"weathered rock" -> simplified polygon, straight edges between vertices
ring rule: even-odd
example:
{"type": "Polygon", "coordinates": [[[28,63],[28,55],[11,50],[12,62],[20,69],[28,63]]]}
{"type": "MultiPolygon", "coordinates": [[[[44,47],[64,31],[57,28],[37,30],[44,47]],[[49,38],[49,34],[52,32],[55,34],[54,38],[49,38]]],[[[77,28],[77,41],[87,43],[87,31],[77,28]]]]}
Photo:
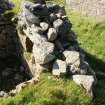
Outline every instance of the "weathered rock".
{"type": "Polygon", "coordinates": [[[49,28],[47,35],[48,39],[48,41],[54,41],[57,37],[57,33],[55,29],[56,28],[49,28]]]}
{"type": "Polygon", "coordinates": [[[80,68],[79,68],[74,65],[72,65],[68,66],[69,71],[68,69],[68,71],[71,73],[69,74],[79,74],[80,72],[80,68]]]}
{"type": "Polygon", "coordinates": [[[60,76],[60,74],[66,74],[66,62],[61,60],[56,60],[54,64],[53,65],[52,74],[55,76],[60,76]]]}
{"type": "Polygon", "coordinates": [[[33,46],[33,52],[35,59],[36,62],[40,64],[44,64],[48,63],[54,59],[55,58],[53,54],[54,50],[54,44],[46,41],[43,41],[42,37],[39,38],[41,39],[37,39],[37,42],[33,42],[35,43],[33,46]],[[40,41],[38,41],[38,40],[39,40],[40,41]]]}
{"type": "Polygon", "coordinates": [[[64,51],[63,53],[66,59],[66,63],[69,65],[75,65],[77,67],[81,66],[80,65],[80,56],[79,52],[75,51],[64,51]]]}
{"type": "Polygon", "coordinates": [[[81,63],[80,68],[80,74],[86,75],[88,73],[89,65],[88,63],[84,61],[84,62],[81,63]]]}
{"type": "Polygon", "coordinates": [[[19,21],[20,19],[19,24],[19,25],[23,26],[22,25],[24,26],[25,25],[30,25],[35,24],[39,25],[40,23],[40,19],[35,15],[31,13],[28,9],[24,8],[23,8],[22,12],[19,17],[19,21]]]}
{"type": "Polygon", "coordinates": [[[60,37],[63,39],[67,33],[68,33],[70,28],[69,25],[68,21],[64,21],[60,19],[58,19],[52,23],[54,24],[53,25],[54,27],[57,31],[60,37]]]}
{"type": "Polygon", "coordinates": [[[56,12],[62,16],[66,15],[65,9],[63,5],[60,5],[58,11],[56,12]]]}
{"type": "Polygon", "coordinates": [[[55,4],[48,3],[47,6],[48,10],[52,13],[56,13],[54,12],[58,11],[59,7],[59,5],[55,4]]]}
{"type": "Polygon", "coordinates": [[[7,97],[8,95],[6,92],[2,91],[0,91],[0,97],[7,97]]]}
{"type": "Polygon", "coordinates": [[[39,18],[48,17],[49,13],[48,9],[45,4],[41,5],[42,4],[35,4],[32,6],[30,6],[29,10],[35,15],[39,17],[39,18]]]}
{"type": "Polygon", "coordinates": [[[45,22],[41,22],[40,24],[40,28],[41,27],[43,31],[47,31],[49,26],[49,24],[45,22]]]}
{"type": "Polygon", "coordinates": [[[52,24],[56,19],[57,21],[57,17],[55,13],[51,13],[49,17],[49,20],[52,24]]]}
{"type": "Polygon", "coordinates": [[[33,44],[34,42],[37,43],[38,42],[39,44],[39,41],[46,41],[47,40],[43,35],[39,35],[43,33],[42,29],[40,27],[34,26],[30,28],[29,26],[28,28],[23,30],[23,31],[26,35],[32,42],[33,44]]]}
{"type": "Polygon", "coordinates": [[[72,77],[74,82],[78,84],[79,85],[83,86],[89,94],[92,98],[93,96],[93,89],[96,82],[94,78],[94,76],[90,75],[73,75],[72,77]]]}

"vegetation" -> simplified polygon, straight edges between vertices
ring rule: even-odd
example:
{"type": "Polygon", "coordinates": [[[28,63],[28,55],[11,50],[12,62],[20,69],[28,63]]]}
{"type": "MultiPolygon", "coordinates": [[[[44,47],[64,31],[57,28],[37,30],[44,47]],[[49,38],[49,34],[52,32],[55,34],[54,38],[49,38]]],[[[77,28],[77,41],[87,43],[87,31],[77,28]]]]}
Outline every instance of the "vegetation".
{"type": "MultiPolygon", "coordinates": [[[[94,99],[92,103],[91,100],[88,96],[83,89],[78,86],[72,81],[68,79],[64,79],[57,81],[48,79],[49,73],[43,73],[40,81],[37,85],[33,86],[29,86],[24,89],[21,93],[16,96],[12,98],[7,98],[0,102],[0,105],[105,105],[105,81],[103,80],[99,80],[95,90],[95,101],[94,99]]],[[[72,30],[76,33],[78,41],[79,41],[80,48],[83,50],[86,55],[86,58],[94,70],[100,70],[104,72],[105,64],[105,47],[104,49],[105,43],[105,22],[103,21],[98,21],[94,19],[81,16],[73,11],[71,9],[70,13],[67,8],[67,14],[73,26],[72,30]]],[[[21,0],[13,0],[16,6],[15,7],[13,10],[14,13],[17,14],[19,10],[21,0]]],[[[65,4],[64,0],[47,0],[49,1],[58,3],[62,4],[61,3],[65,4]]],[[[29,59],[29,54],[27,53],[25,53],[26,58],[29,59]]]]}
{"type": "Polygon", "coordinates": [[[84,90],[83,90],[72,81],[70,80],[65,79],[57,81],[56,80],[48,79],[48,75],[51,75],[47,73],[43,73],[45,74],[42,74],[40,82],[36,85],[34,86],[30,86],[24,89],[20,94],[15,97],[11,98],[8,98],[4,99],[1,103],[0,101],[0,105],[91,105],[91,103],[90,98],[86,95],[84,90]]]}

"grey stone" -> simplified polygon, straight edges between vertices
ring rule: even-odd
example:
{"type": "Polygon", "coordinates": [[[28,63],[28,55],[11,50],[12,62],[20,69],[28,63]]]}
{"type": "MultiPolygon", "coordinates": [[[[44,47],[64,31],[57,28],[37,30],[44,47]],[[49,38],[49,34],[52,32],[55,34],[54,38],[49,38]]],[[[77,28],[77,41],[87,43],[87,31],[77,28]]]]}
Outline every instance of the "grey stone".
{"type": "Polygon", "coordinates": [[[48,39],[48,41],[54,41],[57,37],[57,33],[55,29],[56,28],[49,28],[47,35],[48,39]]]}
{"type": "Polygon", "coordinates": [[[43,42],[41,43],[37,43],[33,45],[33,52],[35,59],[36,63],[43,64],[45,64],[51,62],[55,57],[53,54],[54,48],[54,44],[47,42],[43,42]]]}
{"type": "Polygon", "coordinates": [[[24,24],[29,25],[35,24],[39,25],[40,23],[40,19],[28,10],[29,9],[24,8],[23,9],[19,17],[19,19],[22,23],[20,24],[24,24]]]}
{"type": "Polygon", "coordinates": [[[61,37],[63,39],[67,33],[68,33],[70,28],[69,25],[68,21],[64,21],[60,19],[58,19],[54,21],[53,24],[54,27],[57,31],[59,35],[59,37],[61,37]]]}
{"type": "Polygon", "coordinates": [[[84,61],[84,62],[81,63],[80,68],[80,74],[86,75],[88,72],[89,68],[89,64],[88,63],[84,61]]]}
{"type": "Polygon", "coordinates": [[[37,42],[37,37],[39,42],[40,38],[41,40],[46,41],[47,40],[43,35],[39,35],[43,33],[43,30],[39,27],[33,25],[30,27],[26,27],[28,28],[23,30],[23,31],[28,38],[33,42],[31,43],[37,42]],[[41,39],[41,37],[42,37],[42,38],[41,39]]]}
{"type": "Polygon", "coordinates": [[[55,13],[57,10],[58,12],[59,6],[60,5],[48,3],[46,4],[48,9],[51,13],[55,13]]]}
{"type": "Polygon", "coordinates": [[[56,19],[57,21],[57,17],[55,13],[51,13],[49,17],[49,20],[52,24],[56,19]]]}
{"type": "Polygon", "coordinates": [[[94,76],[90,75],[73,75],[72,77],[74,82],[79,85],[84,87],[91,97],[93,97],[93,89],[96,82],[94,78],[94,76]]]}
{"type": "Polygon", "coordinates": [[[66,59],[66,63],[69,65],[73,65],[72,64],[76,66],[77,67],[81,66],[80,65],[80,56],[79,52],[75,51],[67,51],[67,50],[63,52],[64,55],[66,59]]]}
{"type": "Polygon", "coordinates": [[[0,91],[0,97],[7,97],[8,95],[6,92],[2,91],[0,91]]]}
{"type": "Polygon", "coordinates": [[[45,22],[41,22],[40,24],[40,28],[41,27],[43,31],[47,31],[49,27],[49,24],[45,22]]]}
{"type": "Polygon", "coordinates": [[[48,17],[49,13],[48,9],[45,4],[41,5],[39,3],[37,7],[36,5],[37,5],[36,3],[34,7],[34,5],[29,8],[29,9],[32,13],[40,18],[47,17],[48,17]]]}
{"type": "Polygon", "coordinates": [[[68,65],[70,74],[79,74],[80,73],[80,69],[74,65],[70,65],[69,67],[68,65]]]}
{"type": "Polygon", "coordinates": [[[61,60],[59,60],[57,59],[53,65],[52,74],[55,76],[60,76],[60,74],[66,74],[66,62],[61,60]]]}

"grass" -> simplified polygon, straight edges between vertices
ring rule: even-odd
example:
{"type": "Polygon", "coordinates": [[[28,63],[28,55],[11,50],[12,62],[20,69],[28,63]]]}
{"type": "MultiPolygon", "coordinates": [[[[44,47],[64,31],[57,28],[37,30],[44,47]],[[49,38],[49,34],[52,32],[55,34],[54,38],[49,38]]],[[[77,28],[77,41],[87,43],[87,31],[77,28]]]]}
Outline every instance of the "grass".
{"type": "Polygon", "coordinates": [[[94,19],[81,16],[76,13],[75,14],[72,10],[69,14],[68,12],[68,15],[70,19],[70,20],[73,24],[72,30],[76,33],[79,44],[82,50],[86,53],[86,57],[88,61],[89,61],[91,65],[94,70],[103,70],[101,71],[105,72],[104,67],[105,69],[105,47],[104,49],[105,43],[105,29],[104,31],[105,26],[105,22],[104,20],[102,21],[98,21],[94,19]]]}
{"type": "MultiPolygon", "coordinates": [[[[33,86],[29,86],[24,89],[21,93],[16,96],[12,98],[9,97],[4,99],[0,102],[0,105],[105,105],[105,81],[103,80],[98,80],[98,83],[95,89],[95,101],[94,99],[92,103],[91,100],[88,96],[83,89],[78,86],[72,81],[68,79],[63,79],[59,81],[49,80],[47,76],[51,74],[45,73],[43,73],[40,81],[37,85],[33,86]]],[[[90,18],[84,17],[79,14],[78,14],[71,10],[68,11],[68,8],[67,10],[67,14],[70,20],[73,25],[72,30],[76,33],[79,44],[81,48],[84,52],[86,54],[86,58],[94,70],[99,70],[104,72],[105,64],[105,47],[104,49],[105,43],[105,21],[98,21],[92,18],[90,18]]],[[[19,11],[20,4],[21,0],[13,0],[13,1],[16,5],[16,6],[13,10],[13,11],[16,15],[19,11]]],[[[55,2],[59,4],[65,4],[64,0],[47,0],[55,3],[55,2]]],[[[24,56],[28,59],[30,58],[30,54],[29,54],[26,52],[25,51],[24,56]]]]}
{"type": "Polygon", "coordinates": [[[41,77],[41,79],[39,83],[35,86],[29,86],[24,89],[20,94],[15,97],[11,98],[8,98],[4,99],[1,103],[0,101],[0,105],[91,105],[90,100],[90,98],[86,95],[84,90],[83,90],[72,81],[71,80],[63,79],[59,81],[53,80],[48,79],[48,75],[51,75],[47,73],[43,73],[41,77]]]}

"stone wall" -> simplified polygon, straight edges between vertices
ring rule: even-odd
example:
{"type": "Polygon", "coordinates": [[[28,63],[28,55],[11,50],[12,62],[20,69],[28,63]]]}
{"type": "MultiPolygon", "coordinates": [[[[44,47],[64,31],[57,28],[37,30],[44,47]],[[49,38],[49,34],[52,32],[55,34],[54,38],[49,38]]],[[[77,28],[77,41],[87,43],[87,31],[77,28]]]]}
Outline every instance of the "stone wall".
{"type": "Polygon", "coordinates": [[[103,0],[66,0],[66,2],[69,8],[70,8],[78,12],[83,15],[87,16],[91,16],[96,18],[97,19],[104,19],[105,17],[105,1],[103,0]]]}
{"type": "Polygon", "coordinates": [[[18,26],[20,27],[18,31],[19,31],[19,35],[22,45],[23,43],[24,49],[30,49],[31,56],[31,60],[29,61],[28,62],[30,69],[31,74],[32,72],[33,77],[35,77],[39,79],[40,75],[40,73],[46,70],[51,71],[53,76],[57,78],[59,78],[66,75],[66,76],[71,77],[72,75],[73,80],[78,84],[83,86],[92,97],[93,95],[92,90],[95,83],[94,73],[89,65],[85,60],[84,54],[82,54],[77,41],[75,33],[71,30],[72,25],[69,20],[66,14],[64,6],[55,4],[39,3],[34,3],[27,1],[23,1],[21,5],[21,11],[18,17],[18,26]]]}

